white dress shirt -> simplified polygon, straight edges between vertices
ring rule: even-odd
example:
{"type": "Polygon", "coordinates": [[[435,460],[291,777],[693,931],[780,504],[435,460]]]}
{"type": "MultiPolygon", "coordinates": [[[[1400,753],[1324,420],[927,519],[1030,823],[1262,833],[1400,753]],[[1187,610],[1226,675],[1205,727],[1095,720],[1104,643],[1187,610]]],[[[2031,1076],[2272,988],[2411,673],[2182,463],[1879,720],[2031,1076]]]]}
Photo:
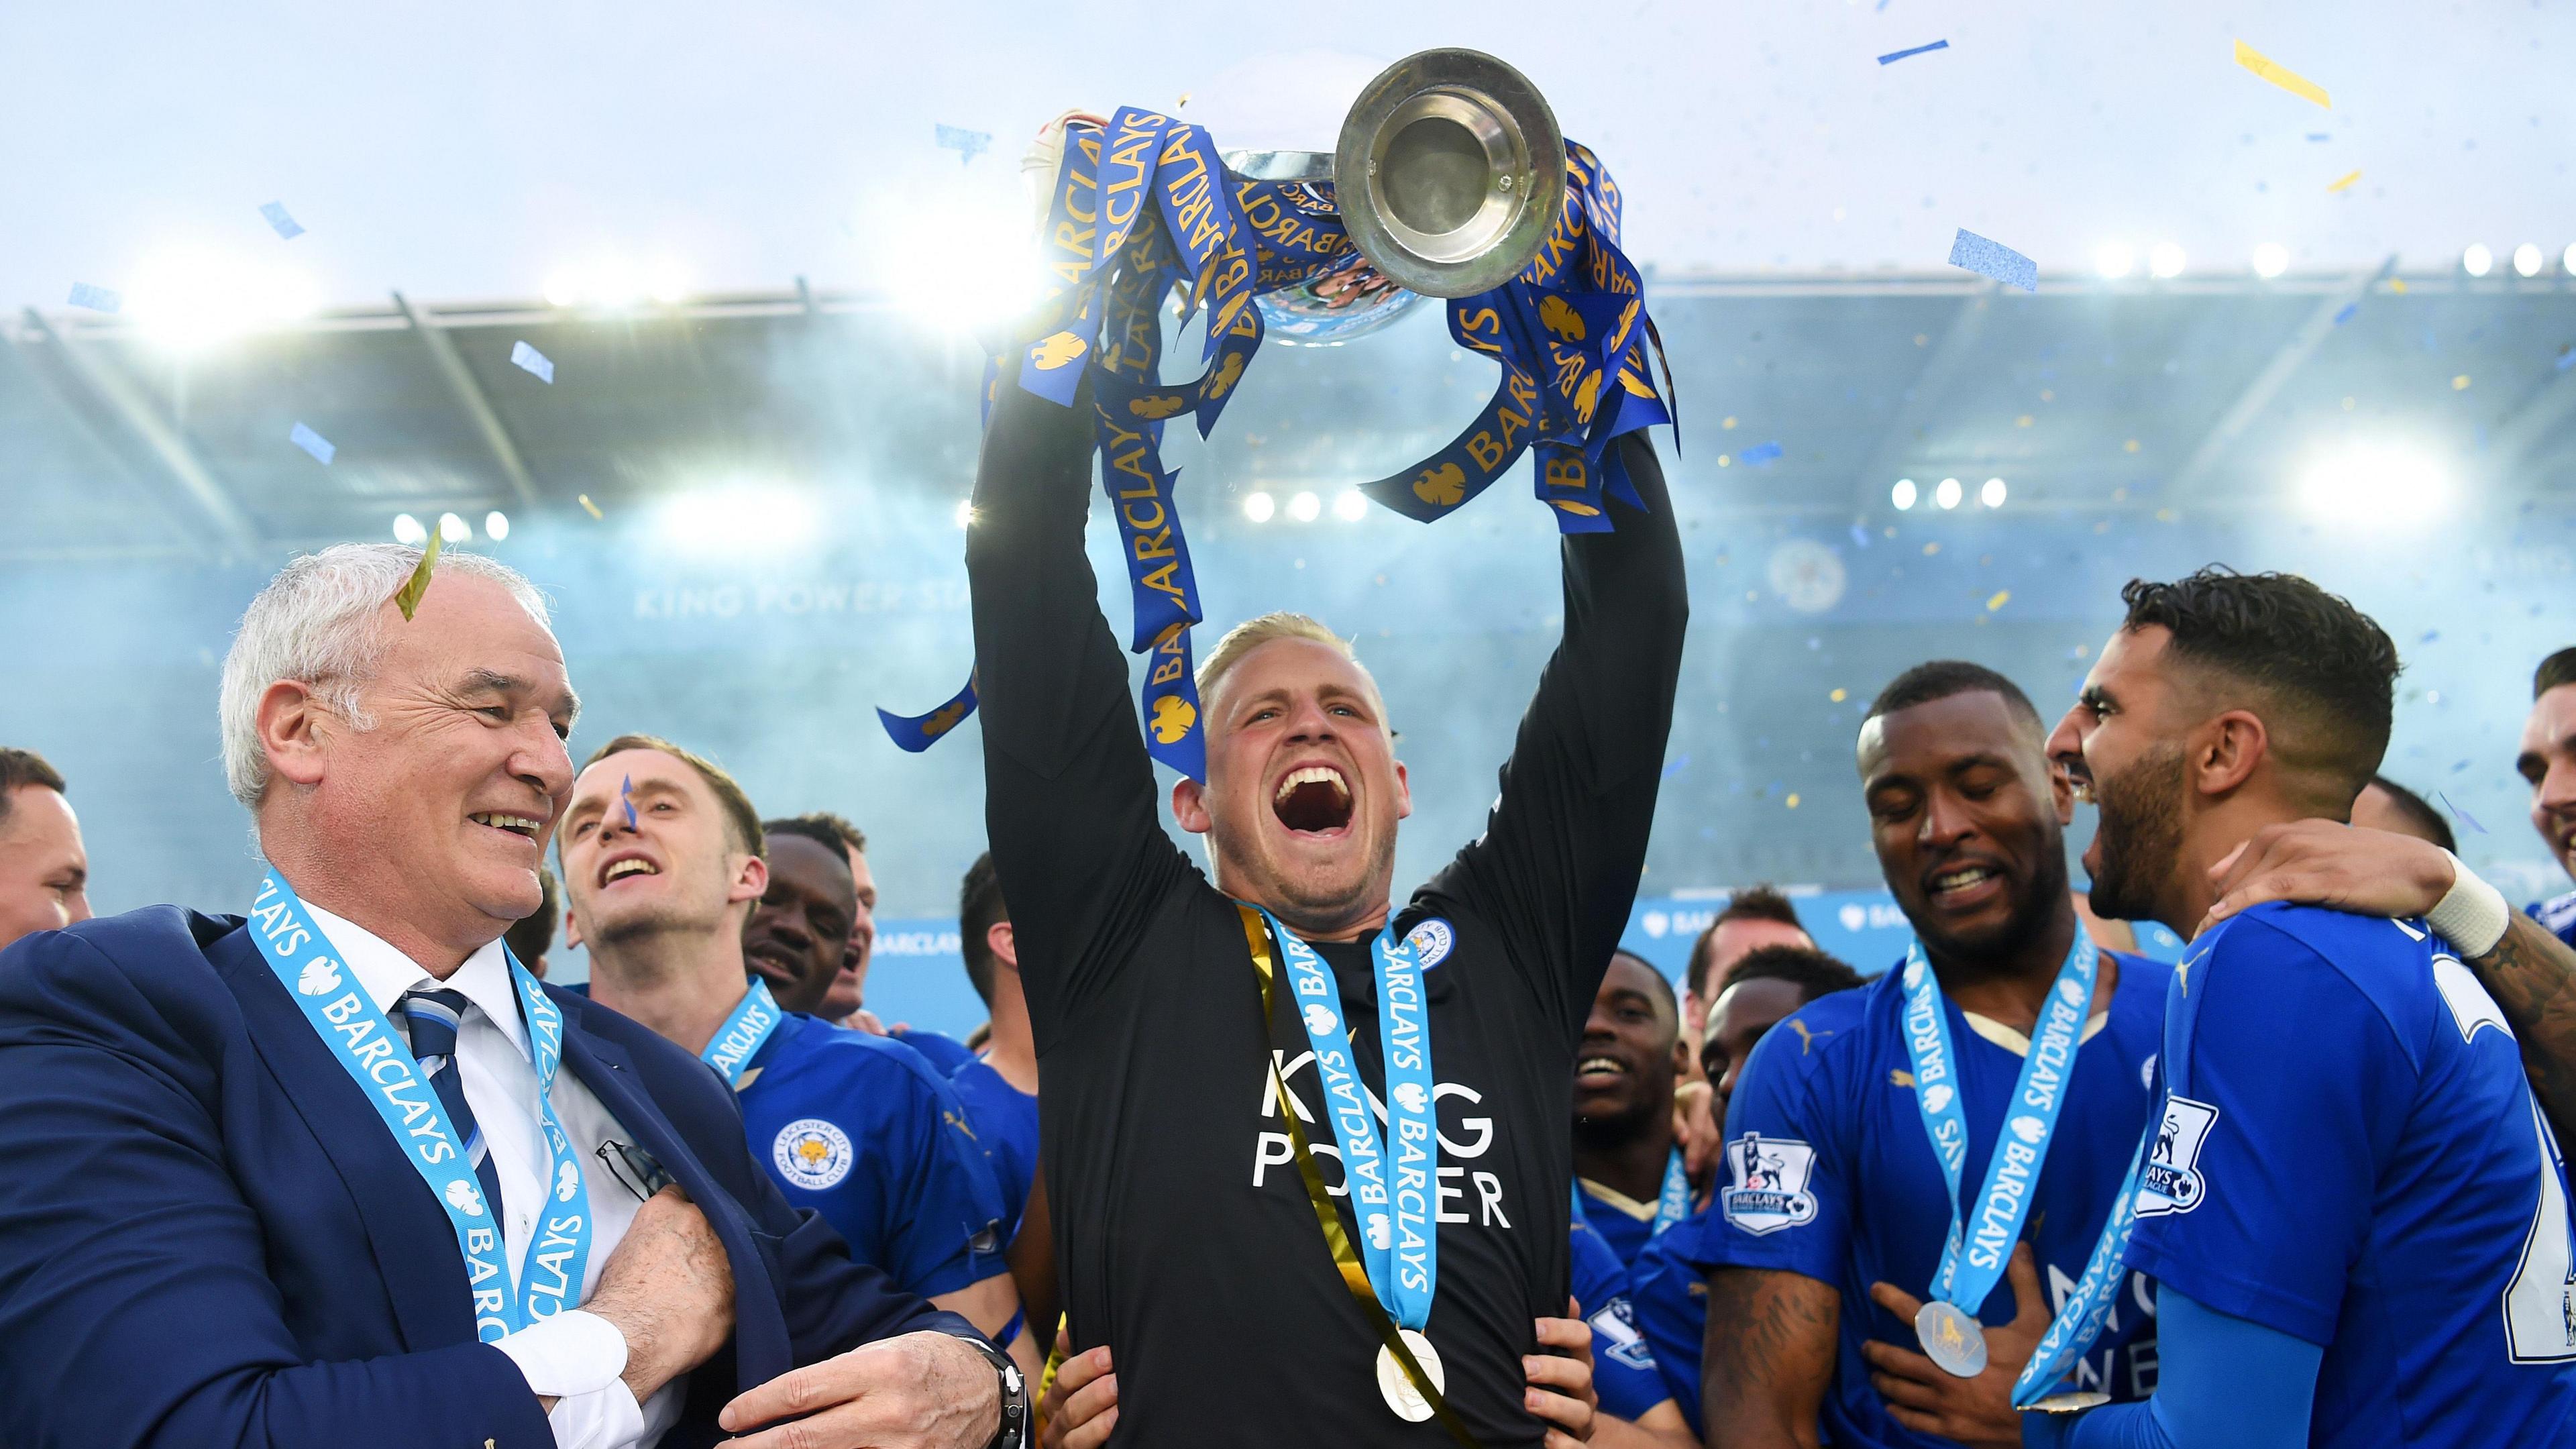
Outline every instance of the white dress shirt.
{"type": "MultiPolygon", "coordinates": [[[[471,1003],[461,1022],[455,1056],[462,1091],[488,1146],[503,1201],[505,1254],[515,1283],[550,1181],[551,1157],[541,1132],[536,1072],[501,941],[489,942],[443,983],[374,934],[306,901],[305,908],[398,1034],[407,1036],[408,1020],[394,1009],[398,998],[415,987],[438,986],[462,993],[471,1003]]],[[[605,1320],[575,1308],[496,1340],[495,1345],[519,1366],[533,1393],[558,1399],[548,1418],[559,1449],[650,1449],[678,1417],[682,1385],[666,1384],[639,1407],[621,1378],[628,1353],[621,1333],[605,1320]]],[[[550,1100],[583,1166],[594,1232],[579,1292],[585,1302],[642,1204],[602,1166],[596,1152],[604,1141],[633,1139],[573,1072],[562,1069],[555,1078],[550,1100]]]]}

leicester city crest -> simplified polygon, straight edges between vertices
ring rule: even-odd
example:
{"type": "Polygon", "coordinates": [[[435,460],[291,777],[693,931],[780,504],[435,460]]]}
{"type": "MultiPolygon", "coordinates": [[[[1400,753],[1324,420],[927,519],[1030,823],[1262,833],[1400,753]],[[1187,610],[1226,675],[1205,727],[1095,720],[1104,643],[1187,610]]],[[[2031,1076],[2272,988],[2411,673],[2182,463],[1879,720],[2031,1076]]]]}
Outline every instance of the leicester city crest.
{"type": "Polygon", "coordinates": [[[850,1137],[832,1122],[809,1117],[788,1123],[778,1134],[773,1145],[773,1165],[789,1184],[811,1191],[822,1191],[837,1185],[850,1173],[855,1154],[850,1137]]]}
{"type": "Polygon", "coordinates": [[[1418,967],[1426,971],[1440,964],[1455,946],[1455,930],[1445,918],[1431,917],[1417,924],[1406,936],[1407,943],[1413,947],[1418,967]]]}

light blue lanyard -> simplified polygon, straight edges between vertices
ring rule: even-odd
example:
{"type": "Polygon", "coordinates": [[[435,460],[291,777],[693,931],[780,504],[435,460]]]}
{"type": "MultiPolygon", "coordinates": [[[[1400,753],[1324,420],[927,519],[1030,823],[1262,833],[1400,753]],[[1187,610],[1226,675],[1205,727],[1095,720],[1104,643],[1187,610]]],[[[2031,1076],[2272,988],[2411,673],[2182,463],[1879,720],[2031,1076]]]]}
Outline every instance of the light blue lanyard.
{"type": "Polygon", "coordinates": [[[561,1056],[561,1013],[513,957],[507,964],[530,1039],[543,1132],[551,1157],[547,1207],[523,1254],[518,1282],[509,1274],[502,1232],[439,1098],[389,1020],[331,952],[331,944],[288,885],[271,870],[250,913],[250,934],[275,975],[377,1113],[447,1214],[465,1260],[479,1339],[488,1343],[577,1304],[590,1245],[592,1227],[581,1163],[550,1099],[561,1056]]]}
{"type": "MultiPolygon", "coordinates": [[[[2128,1273],[2123,1258],[2135,1221],[2135,1207],[2147,1141],[2142,1136],[2100,1236],[2077,1283],[2016,1380],[2011,1397],[2016,1408],[2026,1407],[2045,1397],[2067,1370],[2088,1352],[2101,1331],[2128,1273]]],[[[2159,1122],[2151,1120],[2147,1129],[2152,1133],[2159,1122]]]]}
{"type": "Polygon", "coordinates": [[[1952,1219],[1930,1296],[1962,1308],[1973,1317],[2000,1278],[2028,1213],[2064,1099],[2093,992],[2099,952],[2081,929],[2042,1006],[1973,1213],[1963,1212],[1959,1194],[1968,1141],[1958,1064],[1937,979],[1917,942],[1909,944],[1903,975],[1903,1030],[1913,1072],[1915,1101],[1945,1178],[1952,1219]]]}
{"type": "Polygon", "coordinates": [[[1685,1169],[1683,1152],[1676,1146],[1670,1150],[1650,1236],[1660,1236],[1690,1214],[1690,1185],[1685,1169]]]}
{"type": "Polygon", "coordinates": [[[754,978],[747,991],[701,1054],[701,1059],[717,1070],[729,1085],[738,1089],[745,1067],[784,1019],[765,981],[754,978]]]}
{"type": "Polygon", "coordinates": [[[1334,976],[1320,956],[1265,909],[1263,914],[1286,963],[1295,1006],[1312,1049],[1328,1118],[1341,1153],[1345,1183],[1359,1219],[1363,1260],[1379,1302],[1400,1327],[1421,1331],[1426,1325],[1437,1287],[1436,1192],[1438,1153],[1429,1025],[1422,975],[1413,945],[1386,928],[1373,943],[1386,1087],[1387,1135],[1381,1141],[1347,1033],[1334,976]]]}

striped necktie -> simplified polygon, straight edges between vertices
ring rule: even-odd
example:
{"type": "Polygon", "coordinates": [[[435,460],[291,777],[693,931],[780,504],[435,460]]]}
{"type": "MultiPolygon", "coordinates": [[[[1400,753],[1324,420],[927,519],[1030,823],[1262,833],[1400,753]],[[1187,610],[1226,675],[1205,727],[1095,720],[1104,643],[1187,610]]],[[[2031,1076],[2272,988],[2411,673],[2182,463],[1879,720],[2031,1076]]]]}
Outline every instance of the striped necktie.
{"type": "Polygon", "coordinates": [[[470,1003],[464,992],[443,988],[424,987],[405,992],[396,1005],[407,1022],[412,1051],[430,1082],[456,1132],[463,1137],[467,1154],[498,1226],[502,1201],[496,1166],[490,1161],[488,1145],[465,1098],[455,1056],[461,1020],[470,1003]]]}

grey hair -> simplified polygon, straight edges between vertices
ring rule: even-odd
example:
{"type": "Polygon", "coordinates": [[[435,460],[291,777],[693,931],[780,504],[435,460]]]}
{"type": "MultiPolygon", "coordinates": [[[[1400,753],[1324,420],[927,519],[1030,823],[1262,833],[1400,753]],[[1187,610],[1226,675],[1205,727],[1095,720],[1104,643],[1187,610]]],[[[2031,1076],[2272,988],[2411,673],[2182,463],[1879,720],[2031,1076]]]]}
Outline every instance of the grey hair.
{"type": "MultiPolygon", "coordinates": [[[[386,642],[384,608],[417,568],[423,550],[395,543],[343,543],[294,559],[265,586],[245,611],[222,668],[219,707],[223,759],[229,790],[244,807],[256,808],[269,777],[255,719],[259,701],[271,685],[282,680],[307,684],[356,730],[372,729],[374,723],[359,707],[360,691],[381,662],[386,642]]],[[[504,586],[541,625],[550,625],[547,599],[524,575],[497,561],[472,553],[442,550],[432,576],[459,574],[489,579],[504,586]]]]}

